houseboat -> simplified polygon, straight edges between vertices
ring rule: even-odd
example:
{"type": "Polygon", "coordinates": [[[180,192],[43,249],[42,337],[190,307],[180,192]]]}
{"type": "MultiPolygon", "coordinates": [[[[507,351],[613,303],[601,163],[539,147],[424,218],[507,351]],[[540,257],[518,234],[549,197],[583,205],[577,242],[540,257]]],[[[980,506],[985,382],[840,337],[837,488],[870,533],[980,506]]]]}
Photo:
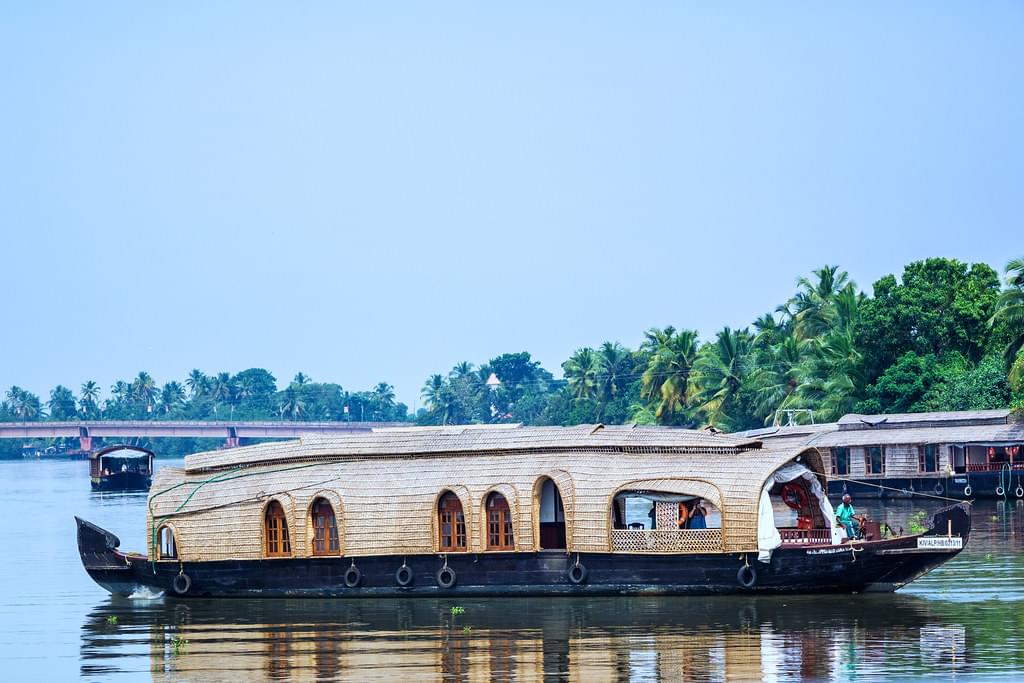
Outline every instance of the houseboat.
{"type": "Polygon", "coordinates": [[[870,415],[848,414],[835,423],[778,427],[741,433],[746,437],[760,439],[771,447],[813,446],[821,453],[826,471],[830,474],[829,493],[835,495],[848,492],[857,497],[903,497],[922,494],[960,499],[991,498],[1024,499],[1024,423],[1010,410],[971,411],[870,415]]]}
{"type": "Polygon", "coordinates": [[[91,485],[94,490],[146,490],[150,487],[153,471],[154,452],[137,446],[121,445],[113,445],[96,451],[90,454],[90,477],[91,485]]]}
{"type": "Polygon", "coordinates": [[[78,518],[78,546],[85,569],[95,581],[114,594],[163,593],[184,598],[218,596],[276,596],[359,597],[464,595],[491,596],[771,593],[827,593],[895,590],[958,554],[969,540],[970,518],[964,503],[936,511],[925,534],[883,538],[876,522],[865,540],[842,540],[825,489],[827,479],[818,450],[804,446],[767,448],[757,439],[670,428],[626,426],[526,427],[514,425],[384,429],[344,436],[309,435],[295,441],[189,455],[182,468],[161,468],[147,499],[148,553],[123,553],[116,535],[78,518]],[[793,528],[776,528],[774,500],[794,508],[793,528]]]}

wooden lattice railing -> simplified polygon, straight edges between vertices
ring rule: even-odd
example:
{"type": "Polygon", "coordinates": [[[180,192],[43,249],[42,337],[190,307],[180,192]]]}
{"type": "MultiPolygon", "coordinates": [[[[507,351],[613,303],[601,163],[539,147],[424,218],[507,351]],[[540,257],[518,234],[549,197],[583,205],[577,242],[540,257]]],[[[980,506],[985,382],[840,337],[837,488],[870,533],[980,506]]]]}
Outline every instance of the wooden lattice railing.
{"type": "Polygon", "coordinates": [[[722,529],[697,529],[693,530],[659,529],[648,530],[638,529],[614,529],[612,533],[612,550],[619,552],[662,553],[693,553],[722,552],[722,529]]]}
{"type": "Polygon", "coordinates": [[[832,542],[831,529],[804,529],[784,528],[779,530],[780,535],[784,543],[828,544],[832,542]]]}

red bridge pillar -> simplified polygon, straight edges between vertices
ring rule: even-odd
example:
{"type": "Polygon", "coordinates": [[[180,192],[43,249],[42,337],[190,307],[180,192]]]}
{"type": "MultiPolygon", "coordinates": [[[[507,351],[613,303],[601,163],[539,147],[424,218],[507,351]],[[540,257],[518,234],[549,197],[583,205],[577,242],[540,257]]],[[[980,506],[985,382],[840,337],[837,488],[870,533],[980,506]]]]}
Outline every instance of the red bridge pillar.
{"type": "Polygon", "coordinates": [[[92,450],[91,438],[87,427],[79,427],[80,435],[80,446],[81,450],[88,452],[92,450]]]}
{"type": "Polygon", "coordinates": [[[232,448],[240,446],[239,439],[237,435],[235,427],[228,427],[228,435],[226,441],[226,448],[232,448]]]}

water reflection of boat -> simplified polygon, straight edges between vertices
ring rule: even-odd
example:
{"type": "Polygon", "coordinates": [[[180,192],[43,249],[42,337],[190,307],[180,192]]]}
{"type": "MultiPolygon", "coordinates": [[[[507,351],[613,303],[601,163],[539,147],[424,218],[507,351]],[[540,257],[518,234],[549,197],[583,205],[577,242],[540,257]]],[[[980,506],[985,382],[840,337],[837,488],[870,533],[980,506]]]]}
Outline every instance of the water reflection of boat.
{"type": "Polygon", "coordinates": [[[760,441],[685,430],[584,425],[571,428],[474,427],[394,429],[343,437],[314,436],[283,444],[269,444],[188,456],[184,468],[162,468],[148,500],[149,555],[124,554],[115,535],[79,519],[79,550],[87,572],[107,590],[126,595],[144,587],[184,597],[225,596],[380,597],[398,595],[570,595],[776,593],[892,591],[958,554],[968,540],[971,518],[960,504],[937,511],[924,535],[897,537],[842,543],[833,527],[834,513],[824,491],[826,480],[818,451],[805,447],[764,449],[760,441]],[[796,508],[796,528],[776,529],[772,498],[796,508]]]}
{"type": "Polygon", "coordinates": [[[213,678],[225,672],[262,671],[267,678],[306,678],[351,680],[442,677],[470,680],[617,680],[648,676],[652,680],[760,680],[765,672],[815,679],[839,677],[848,666],[899,664],[895,649],[916,646],[932,657],[962,662],[966,648],[962,626],[938,616],[928,601],[898,596],[872,596],[837,602],[797,596],[785,598],[658,598],[650,597],[569,599],[555,602],[506,599],[472,599],[459,602],[465,611],[453,617],[451,601],[437,599],[357,601],[259,600],[132,603],[130,608],[119,600],[107,601],[92,612],[83,627],[82,658],[95,668],[116,649],[119,633],[131,644],[147,633],[153,670],[213,678]],[[172,643],[187,641],[187,656],[175,656],[172,643]],[[107,620],[110,616],[119,617],[115,627],[107,620]]]}
{"type": "Polygon", "coordinates": [[[123,445],[113,445],[96,451],[90,454],[90,475],[91,485],[94,490],[145,490],[149,488],[152,478],[154,453],[139,446],[123,445]]]}

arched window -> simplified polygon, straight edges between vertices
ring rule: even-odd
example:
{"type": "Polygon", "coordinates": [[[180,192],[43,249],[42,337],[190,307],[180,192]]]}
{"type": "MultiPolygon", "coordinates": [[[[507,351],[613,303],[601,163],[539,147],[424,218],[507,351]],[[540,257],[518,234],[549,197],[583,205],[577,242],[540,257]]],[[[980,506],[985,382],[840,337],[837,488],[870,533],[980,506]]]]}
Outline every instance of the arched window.
{"type": "Polygon", "coordinates": [[[329,502],[323,498],[317,498],[314,502],[311,509],[313,532],[313,555],[338,555],[340,550],[339,536],[335,514],[329,502]]]}
{"type": "Polygon", "coordinates": [[[502,494],[495,492],[488,496],[486,505],[487,525],[487,550],[514,550],[513,527],[511,513],[507,500],[502,494]]]}
{"type": "Polygon", "coordinates": [[[176,546],[173,529],[168,526],[161,526],[158,532],[159,551],[159,559],[177,559],[177,555],[176,546]]]}
{"type": "Polygon", "coordinates": [[[453,492],[447,492],[441,498],[438,504],[439,538],[440,551],[458,552],[467,550],[467,543],[465,519],[461,503],[458,497],[453,492]]]}
{"type": "Polygon", "coordinates": [[[283,508],[279,502],[275,500],[267,506],[265,514],[265,554],[269,557],[289,556],[291,552],[287,520],[283,508]]]}

